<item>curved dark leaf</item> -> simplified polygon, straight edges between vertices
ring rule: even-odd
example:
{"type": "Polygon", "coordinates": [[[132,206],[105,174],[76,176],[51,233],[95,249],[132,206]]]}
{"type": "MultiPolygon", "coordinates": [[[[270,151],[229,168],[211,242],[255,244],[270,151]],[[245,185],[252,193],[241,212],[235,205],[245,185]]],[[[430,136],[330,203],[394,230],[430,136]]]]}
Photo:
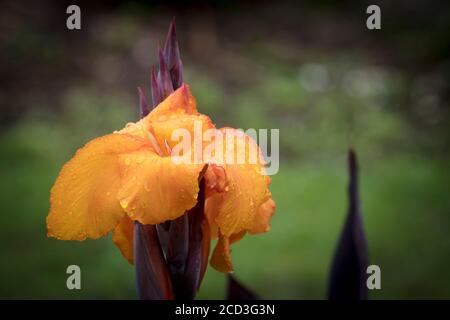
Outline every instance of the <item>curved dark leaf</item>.
{"type": "Polygon", "coordinates": [[[164,55],[170,74],[174,90],[182,85],[183,81],[183,70],[180,55],[179,47],[176,35],[176,28],[175,19],[173,19],[170,25],[163,51],[164,55]]]}
{"type": "Polygon", "coordinates": [[[139,88],[138,86],[139,102],[140,118],[142,118],[146,116],[149,112],[150,109],[149,108],[148,104],[147,104],[145,96],[140,86],[139,88]]]}
{"type": "Polygon", "coordinates": [[[134,222],[134,259],[136,275],[136,279],[139,299],[148,300],[162,300],[173,299],[172,287],[164,257],[160,246],[156,229],[154,225],[143,225],[138,222],[134,222]]]}
{"type": "Polygon", "coordinates": [[[172,221],[167,221],[164,223],[156,225],[156,228],[161,247],[166,257],[167,255],[167,249],[169,238],[170,222],[172,221]]]}
{"type": "Polygon", "coordinates": [[[186,296],[186,283],[184,275],[185,273],[189,250],[189,222],[187,213],[182,215],[182,216],[172,221],[170,226],[167,247],[167,263],[173,284],[175,297],[179,299],[186,296]]]}
{"type": "Polygon", "coordinates": [[[204,217],[204,208],[205,192],[204,179],[200,180],[200,188],[196,205],[179,218],[171,222],[169,234],[167,254],[167,261],[176,299],[187,300],[193,299],[196,294],[201,280],[205,272],[209,251],[209,245],[210,239],[208,234],[203,230],[206,220],[204,217]]]}
{"type": "Polygon", "coordinates": [[[349,208],[345,224],[335,254],[330,276],[329,291],[329,299],[336,300],[363,300],[367,299],[368,295],[366,284],[366,271],[368,264],[368,258],[366,242],[361,217],[359,206],[358,183],[358,167],[356,155],[351,149],[348,156],[350,179],[348,190],[349,200],[349,208]]]}
{"type": "Polygon", "coordinates": [[[235,277],[230,274],[228,274],[228,295],[227,299],[230,300],[259,300],[259,297],[257,296],[251,291],[247,288],[242,285],[235,277]]]}
{"type": "Polygon", "coordinates": [[[158,84],[158,79],[155,70],[155,68],[156,67],[152,66],[151,77],[151,83],[152,101],[152,105],[153,109],[155,107],[163,100],[161,92],[159,82],[158,84]]]}
{"type": "Polygon", "coordinates": [[[171,94],[174,90],[169,70],[167,66],[167,63],[164,56],[164,54],[160,49],[159,54],[159,71],[157,76],[158,86],[162,95],[162,99],[164,99],[171,94]]]}
{"type": "Polygon", "coordinates": [[[204,225],[206,222],[204,211],[205,197],[205,180],[202,178],[199,183],[200,187],[197,203],[195,207],[188,211],[189,223],[189,250],[185,275],[188,293],[190,297],[194,298],[200,285],[201,279],[203,278],[206,268],[204,264],[207,263],[209,252],[209,246],[205,245],[206,241],[209,245],[210,240],[209,236],[204,231],[204,225]]]}

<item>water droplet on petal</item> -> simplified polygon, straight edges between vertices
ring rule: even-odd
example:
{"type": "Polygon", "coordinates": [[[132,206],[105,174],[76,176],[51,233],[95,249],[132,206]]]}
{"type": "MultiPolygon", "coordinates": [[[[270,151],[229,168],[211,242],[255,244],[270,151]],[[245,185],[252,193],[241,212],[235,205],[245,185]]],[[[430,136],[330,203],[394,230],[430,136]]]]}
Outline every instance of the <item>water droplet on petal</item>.
{"type": "Polygon", "coordinates": [[[136,159],[136,161],[139,165],[141,163],[145,160],[145,156],[142,155],[140,156],[136,159]]]}
{"type": "Polygon", "coordinates": [[[126,200],[121,200],[120,203],[121,205],[125,210],[128,206],[128,201],[126,200]]]}

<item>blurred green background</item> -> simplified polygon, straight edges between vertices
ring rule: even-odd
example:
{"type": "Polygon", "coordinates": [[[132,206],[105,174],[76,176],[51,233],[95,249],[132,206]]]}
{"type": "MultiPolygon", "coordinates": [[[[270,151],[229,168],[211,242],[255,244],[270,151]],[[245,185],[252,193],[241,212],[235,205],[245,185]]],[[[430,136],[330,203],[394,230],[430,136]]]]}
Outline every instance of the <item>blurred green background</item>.
{"type": "MultiPolygon", "coordinates": [[[[450,298],[450,257],[449,138],[450,12],[448,2],[414,1],[378,2],[382,11],[382,30],[370,31],[365,27],[365,10],[370,3],[365,1],[231,2],[217,1],[212,4],[189,2],[178,3],[131,1],[113,1],[106,4],[81,1],[82,31],[68,31],[65,26],[65,2],[48,0],[35,3],[4,1],[0,4],[0,85],[0,201],[2,205],[0,223],[0,298],[129,298],[136,299],[134,271],[111,242],[110,236],[97,241],[65,242],[47,238],[45,220],[49,206],[49,191],[61,167],[79,147],[92,138],[112,131],[137,118],[137,86],[144,86],[149,97],[149,67],[156,63],[157,49],[163,42],[170,19],[176,16],[186,81],[197,98],[200,111],[211,116],[218,126],[280,129],[280,172],[272,178],[272,192],[278,207],[269,234],[247,237],[232,248],[236,277],[265,299],[323,299],[326,295],[328,272],[346,212],[346,152],[352,146],[360,157],[362,210],[371,263],[381,266],[383,289],[369,293],[372,299],[450,298]],[[82,272],[82,290],[67,291],[65,270],[70,263],[80,265],[82,272]]],[[[223,275],[209,267],[198,298],[224,298],[226,281],[223,275]]]]}

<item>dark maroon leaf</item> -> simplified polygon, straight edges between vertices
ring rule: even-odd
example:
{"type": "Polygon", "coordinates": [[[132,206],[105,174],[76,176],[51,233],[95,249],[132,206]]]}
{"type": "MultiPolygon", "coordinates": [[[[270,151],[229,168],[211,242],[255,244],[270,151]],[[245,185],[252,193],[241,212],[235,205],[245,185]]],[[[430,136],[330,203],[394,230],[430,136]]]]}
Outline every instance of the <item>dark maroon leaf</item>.
{"type": "Polygon", "coordinates": [[[356,155],[351,149],[348,156],[350,179],[348,188],[349,202],[349,208],[345,224],[335,254],[330,276],[329,291],[329,299],[336,300],[363,300],[367,299],[368,295],[366,284],[366,271],[368,264],[368,258],[366,242],[365,238],[359,206],[358,183],[358,167],[356,155]]]}
{"type": "Polygon", "coordinates": [[[182,85],[183,81],[183,71],[179,47],[176,35],[176,28],[175,19],[173,19],[170,25],[163,51],[164,55],[171,78],[174,89],[178,88],[182,85]]]}
{"type": "Polygon", "coordinates": [[[199,183],[200,187],[196,206],[190,210],[189,210],[187,214],[189,218],[189,250],[187,264],[185,274],[188,292],[191,297],[195,297],[206,269],[204,265],[205,263],[205,254],[206,256],[206,264],[209,253],[209,245],[206,249],[204,242],[210,242],[210,238],[205,235],[202,230],[205,219],[204,209],[205,197],[205,182],[202,177],[199,183]]]}
{"type": "Polygon", "coordinates": [[[172,221],[171,222],[169,232],[169,239],[167,249],[167,258],[175,269],[179,269],[182,274],[184,271],[186,260],[188,255],[188,251],[189,229],[188,218],[186,214],[172,221]]]}
{"type": "Polygon", "coordinates": [[[167,221],[157,225],[156,224],[158,235],[163,252],[167,255],[167,248],[169,237],[169,233],[171,222],[172,221],[167,221]]]}
{"type": "Polygon", "coordinates": [[[202,240],[201,238],[200,267],[200,271],[199,278],[197,281],[197,292],[199,289],[207,268],[210,250],[211,242],[211,233],[209,223],[205,217],[203,217],[201,232],[202,240]]]}
{"type": "Polygon", "coordinates": [[[140,87],[138,87],[139,101],[140,118],[142,118],[146,116],[149,112],[149,107],[146,101],[145,95],[140,87]]]}
{"type": "Polygon", "coordinates": [[[174,88],[180,88],[183,83],[183,65],[180,59],[178,62],[173,65],[170,69],[170,73],[172,81],[174,88]]]}
{"type": "Polygon", "coordinates": [[[154,66],[152,67],[151,76],[151,82],[152,102],[152,106],[153,108],[157,106],[163,100],[162,96],[157,77],[154,66]]]}
{"type": "Polygon", "coordinates": [[[205,249],[206,245],[202,240],[209,243],[210,241],[209,237],[203,239],[203,235],[202,228],[205,221],[204,214],[204,180],[202,179],[200,183],[200,189],[196,206],[190,210],[181,217],[171,222],[168,244],[167,255],[167,261],[176,299],[185,300],[189,300],[194,298],[197,292],[201,280],[206,269],[204,265],[207,263],[207,257],[209,254],[209,246],[205,249]]]}
{"type": "Polygon", "coordinates": [[[166,60],[165,60],[163,52],[160,49],[159,54],[159,71],[157,76],[158,86],[162,95],[163,100],[173,92],[174,90],[169,70],[168,69],[166,60]]]}
{"type": "Polygon", "coordinates": [[[166,256],[170,274],[174,287],[174,293],[177,298],[184,297],[185,286],[185,279],[184,275],[189,251],[189,228],[188,215],[184,213],[182,216],[172,221],[170,227],[167,248],[167,254],[166,256]]]}
{"type": "Polygon", "coordinates": [[[166,61],[169,68],[172,68],[176,61],[180,60],[180,55],[177,38],[176,35],[176,26],[175,19],[172,19],[171,23],[170,24],[165,43],[164,48],[163,50],[166,61]]]}
{"type": "Polygon", "coordinates": [[[235,277],[230,274],[228,274],[228,295],[227,299],[230,300],[259,300],[259,298],[251,291],[247,288],[242,285],[235,277]]]}
{"type": "Polygon", "coordinates": [[[164,223],[156,225],[157,232],[161,247],[166,257],[167,255],[167,248],[169,236],[169,232],[170,224],[167,225],[166,223],[164,223]]]}
{"type": "Polygon", "coordinates": [[[139,222],[135,222],[134,229],[134,259],[136,275],[136,280],[138,292],[138,298],[144,300],[162,300],[173,299],[172,287],[164,257],[160,246],[156,229],[154,225],[143,225],[139,222]]]}

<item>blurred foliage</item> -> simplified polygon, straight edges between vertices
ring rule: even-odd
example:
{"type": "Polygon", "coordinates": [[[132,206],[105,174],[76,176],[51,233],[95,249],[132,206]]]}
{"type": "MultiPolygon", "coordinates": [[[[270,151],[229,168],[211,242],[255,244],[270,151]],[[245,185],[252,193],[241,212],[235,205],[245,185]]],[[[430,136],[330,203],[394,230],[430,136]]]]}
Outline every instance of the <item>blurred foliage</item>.
{"type": "MultiPolygon", "coordinates": [[[[447,85],[448,65],[443,59],[417,74],[394,64],[374,62],[374,57],[366,51],[353,48],[326,49],[313,42],[301,48],[293,46],[289,38],[241,41],[228,38],[217,48],[207,26],[193,26],[185,21],[186,29],[179,28],[186,72],[185,80],[197,98],[200,111],[209,115],[218,126],[280,129],[280,172],[272,178],[271,188],[277,207],[270,233],[248,237],[233,247],[233,258],[237,278],[264,298],[308,299],[325,297],[329,267],[346,212],[346,150],[352,146],[360,157],[362,210],[369,246],[370,262],[379,265],[382,271],[382,290],[370,293],[372,298],[450,298],[445,283],[450,283],[450,274],[447,270],[450,262],[450,200],[447,195],[450,182],[448,144],[449,117],[444,92],[447,85]],[[196,40],[189,37],[203,31],[201,53],[195,47],[196,40]],[[214,55],[216,67],[207,59],[202,60],[202,54],[214,55]]],[[[55,58],[68,77],[58,80],[58,70],[48,70],[47,80],[57,79],[51,84],[33,84],[23,97],[30,107],[0,130],[0,200],[3,205],[0,227],[0,298],[135,298],[134,271],[111,242],[111,236],[96,241],[74,242],[57,241],[46,237],[45,219],[49,206],[49,191],[61,167],[79,147],[92,138],[120,128],[137,118],[135,87],[147,82],[144,69],[153,62],[158,39],[162,39],[168,20],[163,16],[157,26],[148,27],[144,22],[159,12],[157,7],[144,11],[134,2],[111,14],[100,15],[90,21],[97,26],[83,45],[89,53],[74,75],[64,68],[64,57],[70,54],[70,44],[52,40],[51,33],[26,31],[17,43],[7,47],[26,54],[31,49],[39,61],[55,58]],[[80,265],[82,272],[82,291],[66,290],[66,267],[71,264],[80,265]],[[33,43],[49,40],[52,46],[45,49],[33,43]],[[51,90],[52,99],[44,98],[45,90],[51,90]]],[[[225,277],[209,267],[199,294],[199,298],[224,298],[225,277]]],[[[35,61],[36,72],[42,72],[35,61]]]]}

